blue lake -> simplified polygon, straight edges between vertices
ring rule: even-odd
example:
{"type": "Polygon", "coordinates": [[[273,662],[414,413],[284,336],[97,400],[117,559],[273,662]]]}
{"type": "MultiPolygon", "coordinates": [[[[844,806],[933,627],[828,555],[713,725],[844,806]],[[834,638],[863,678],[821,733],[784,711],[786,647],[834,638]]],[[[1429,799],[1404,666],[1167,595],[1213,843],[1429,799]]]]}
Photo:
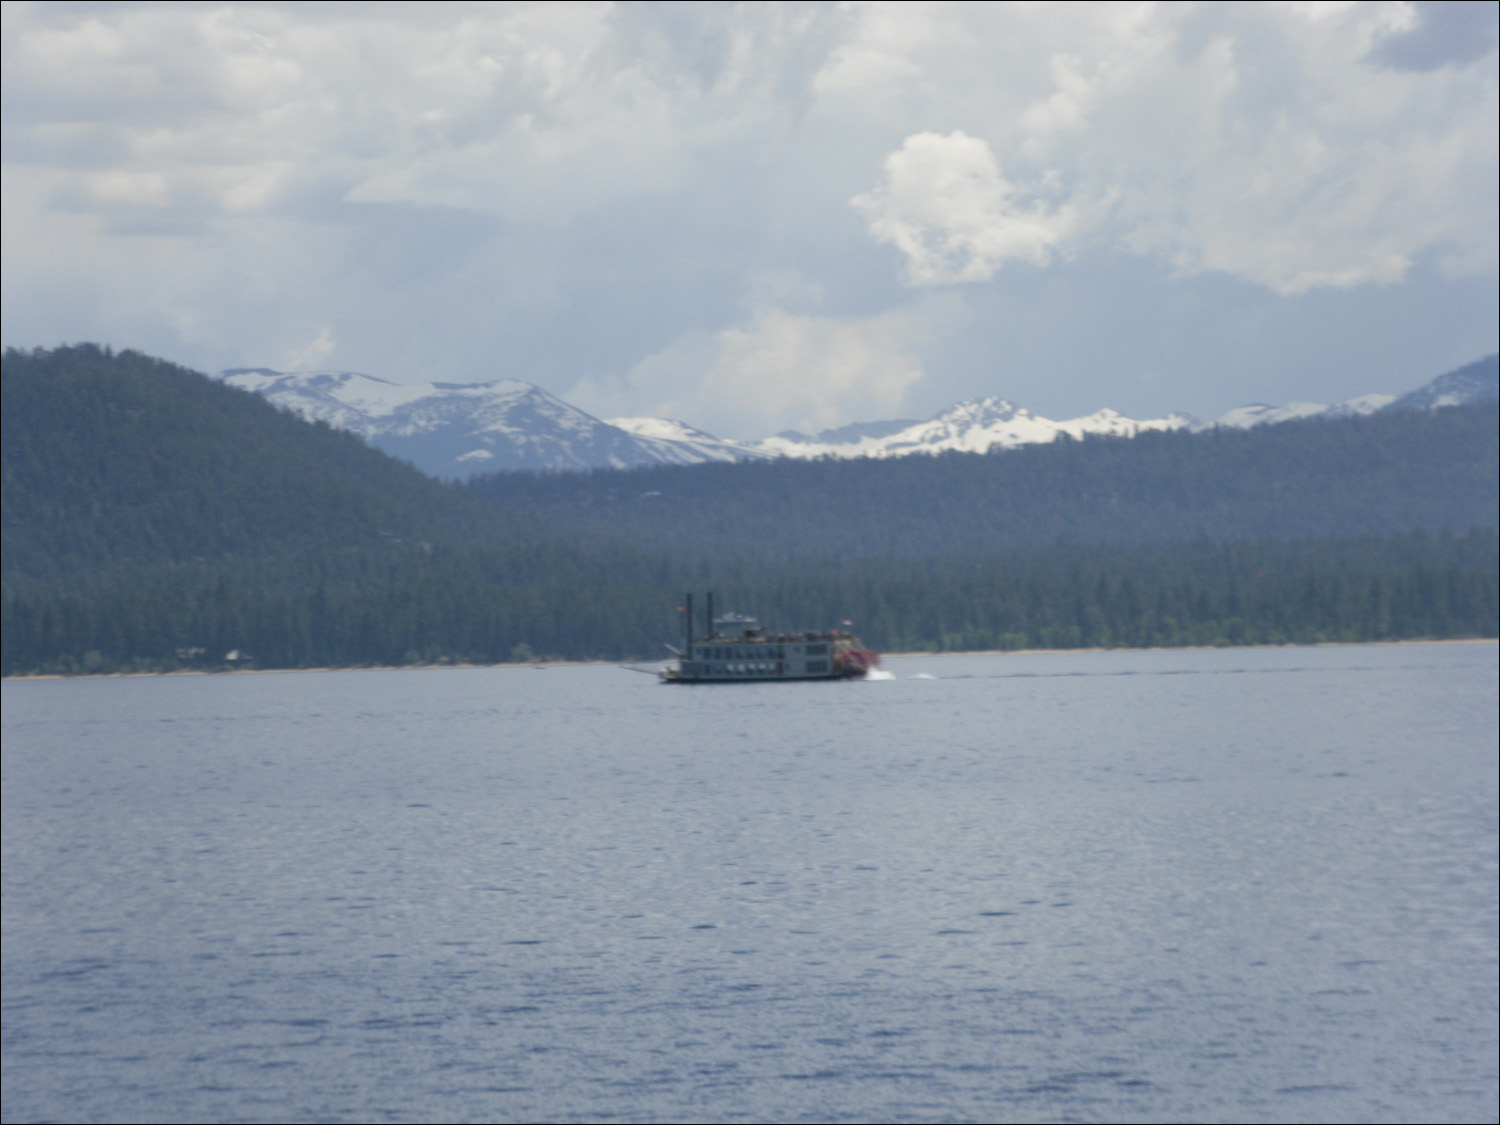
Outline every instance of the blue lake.
{"type": "Polygon", "coordinates": [[[905,657],[882,682],[670,687],[610,666],[340,672],[5,682],[3,690],[3,1103],[4,1120],[781,1121],[1493,1121],[1500,1113],[1497,1019],[1497,647],[1491,644],[905,657]]]}

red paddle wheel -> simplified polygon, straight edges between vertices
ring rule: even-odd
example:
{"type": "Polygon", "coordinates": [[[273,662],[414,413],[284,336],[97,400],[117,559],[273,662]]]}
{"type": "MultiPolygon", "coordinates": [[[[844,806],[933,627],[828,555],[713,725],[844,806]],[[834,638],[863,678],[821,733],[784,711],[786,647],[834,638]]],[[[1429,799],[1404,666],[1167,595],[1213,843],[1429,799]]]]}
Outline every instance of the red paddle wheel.
{"type": "Polygon", "coordinates": [[[880,656],[872,649],[850,649],[834,658],[836,674],[844,676],[855,676],[864,675],[880,663],[880,656]]]}

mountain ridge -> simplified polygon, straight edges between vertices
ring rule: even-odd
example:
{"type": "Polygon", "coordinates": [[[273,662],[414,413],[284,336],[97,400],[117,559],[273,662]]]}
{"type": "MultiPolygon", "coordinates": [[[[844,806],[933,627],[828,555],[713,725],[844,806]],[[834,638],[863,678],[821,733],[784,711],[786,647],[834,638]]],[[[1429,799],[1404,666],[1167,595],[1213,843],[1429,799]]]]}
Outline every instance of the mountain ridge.
{"type": "Polygon", "coordinates": [[[305,418],[355,432],[371,444],[441,479],[460,480],[491,472],[514,470],[574,470],[786,458],[888,458],[955,451],[981,453],[1088,436],[1136,437],[1144,433],[1218,428],[1241,429],[1320,417],[1333,418],[1487,401],[1500,397],[1500,356],[1491,355],[1435,378],[1404,396],[1370,393],[1336,403],[1246,404],[1205,423],[1179,412],[1151,419],[1133,419],[1107,407],[1081,417],[1054,421],[996,395],[967,400],[923,420],[892,420],[855,423],[811,435],[788,430],[753,443],[726,440],[679,420],[650,417],[596,418],[531,383],[509,379],[467,384],[443,382],[401,384],[356,372],[281,372],[266,368],[233,368],[218,375],[222,382],[257,394],[305,418]]]}

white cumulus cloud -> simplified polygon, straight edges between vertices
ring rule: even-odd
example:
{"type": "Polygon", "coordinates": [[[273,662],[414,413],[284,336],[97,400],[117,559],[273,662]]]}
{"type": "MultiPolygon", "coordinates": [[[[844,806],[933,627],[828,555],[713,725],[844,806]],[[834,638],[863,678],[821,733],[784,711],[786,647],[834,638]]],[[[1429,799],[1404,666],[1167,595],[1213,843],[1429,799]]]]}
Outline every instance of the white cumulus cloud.
{"type": "MultiPolygon", "coordinates": [[[[1284,294],[1401,281],[1421,254],[1432,254],[1452,272],[1496,270],[1497,106],[1493,23],[1468,33],[1489,37],[1489,50],[1468,41],[1451,43],[1453,63],[1416,71],[1384,64],[1381,52],[1422,25],[1409,4],[1202,6],[1120,4],[1014,17],[1027,26],[1024,45],[1046,58],[1046,82],[1012,80],[1028,72],[1020,60],[1002,60],[975,93],[991,120],[967,131],[911,133],[887,157],[877,186],[852,200],[873,238],[902,251],[912,284],[986,282],[1009,260],[1045,265],[1064,247],[1103,245],[1165,260],[1182,274],[1225,272],[1284,294]]],[[[935,58],[919,77],[904,78],[914,89],[943,82],[935,58]]],[[[959,73],[966,47],[953,39],[943,60],[959,73]]],[[[955,110],[939,103],[934,109],[950,119],[955,110]]]]}
{"type": "Polygon", "coordinates": [[[851,203],[869,219],[871,233],[878,241],[892,243],[906,255],[911,280],[918,285],[988,280],[1009,259],[1045,266],[1056,246],[1073,230],[1074,220],[1072,207],[1050,208],[1044,200],[1025,201],[1016,187],[1004,178],[987,142],[958,131],[946,136],[925,132],[907,138],[901,148],[886,159],[884,180],[872,193],[857,196],[851,203]]]}

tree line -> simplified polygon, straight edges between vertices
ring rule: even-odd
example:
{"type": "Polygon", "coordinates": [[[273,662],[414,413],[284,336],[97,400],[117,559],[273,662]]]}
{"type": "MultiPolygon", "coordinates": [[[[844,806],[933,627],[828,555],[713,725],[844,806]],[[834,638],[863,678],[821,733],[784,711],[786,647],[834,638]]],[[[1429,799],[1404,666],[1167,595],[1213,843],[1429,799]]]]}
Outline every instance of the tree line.
{"type": "Polygon", "coordinates": [[[886,651],[1269,644],[1496,636],[1500,543],[1492,529],[1460,536],[1413,533],[1401,536],[1136,547],[1066,546],[958,558],[857,560],[831,568],[818,559],[790,563],[708,557],[686,567],[632,554],[575,555],[550,579],[516,580],[505,552],[483,551],[390,566],[380,584],[340,588],[308,575],[305,584],[233,582],[202,575],[120,587],[4,594],[3,674],[92,672],[238,666],[297,667],[517,661],[537,659],[660,659],[682,634],[681,591],[716,589],[719,607],[748,613],[775,630],[828,628],[849,620],[865,642],[886,651]]]}

